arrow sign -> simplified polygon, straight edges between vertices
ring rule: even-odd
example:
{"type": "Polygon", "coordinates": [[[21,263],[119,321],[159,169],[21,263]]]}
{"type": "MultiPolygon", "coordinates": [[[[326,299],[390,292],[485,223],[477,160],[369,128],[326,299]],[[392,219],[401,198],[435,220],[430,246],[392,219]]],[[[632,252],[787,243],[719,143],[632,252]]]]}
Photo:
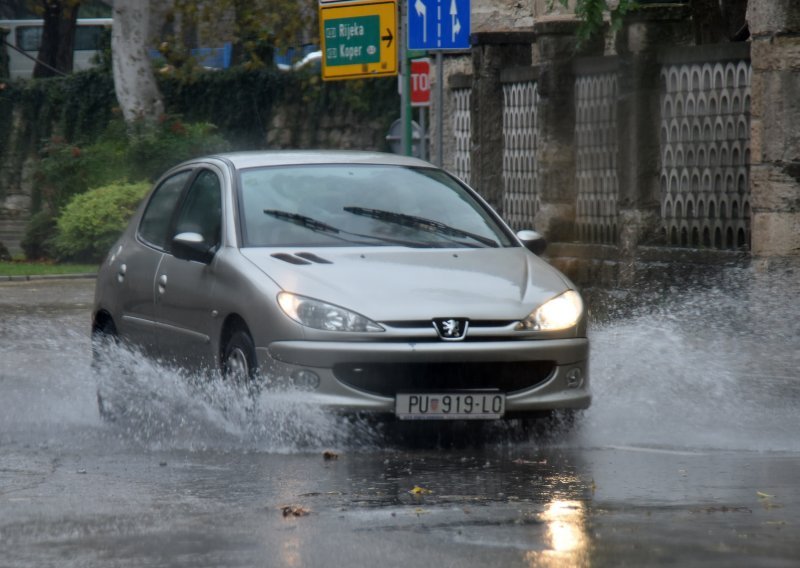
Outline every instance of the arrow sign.
{"type": "Polygon", "coordinates": [[[427,10],[426,6],[422,0],[416,0],[415,5],[415,10],[417,14],[422,20],[422,26],[423,42],[427,44],[427,10]]]}
{"type": "Polygon", "coordinates": [[[460,23],[458,19],[458,8],[455,0],[451,0],[450,14],[451,18],[452,43],[455,43],[458,35],[461,29],[460,23]]]}
{"type": "Polygon", "coordinates": [[[412,11],[409,1],[408,20],[408,50],[442,51],[449,50],[464,50],[470,48],[470,0],[414,0],[412,11]]]}
{"type": "Polygon", "coordinates": [[[370,0],[361,2],[332,2],[322,1],[319,8],[320,34],[323,55],[322,62],[322,79],[327,80],[334,80],[397,75],[397,45],[394,41],[397,31],[397,4],[395,0],[370,0]]]}

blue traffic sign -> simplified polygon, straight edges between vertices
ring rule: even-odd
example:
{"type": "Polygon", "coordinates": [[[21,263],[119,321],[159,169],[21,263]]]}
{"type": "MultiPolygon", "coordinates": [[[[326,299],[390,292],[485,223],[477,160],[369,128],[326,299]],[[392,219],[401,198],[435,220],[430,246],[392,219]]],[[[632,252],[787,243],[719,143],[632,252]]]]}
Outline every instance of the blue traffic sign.
{"type": "Polygon", "coordinates": [[[470,0],[408,0],[408,49],[433,51],[440,50],[462,50],[470,48],[470,0]]]}

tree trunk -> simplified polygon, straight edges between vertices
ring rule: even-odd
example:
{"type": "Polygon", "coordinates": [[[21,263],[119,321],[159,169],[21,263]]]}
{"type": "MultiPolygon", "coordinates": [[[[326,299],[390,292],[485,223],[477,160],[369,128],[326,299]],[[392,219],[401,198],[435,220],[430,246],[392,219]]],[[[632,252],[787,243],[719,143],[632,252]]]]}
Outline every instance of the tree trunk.
{"type": "Polygon", "coordinates": [[[39,78],[48,77],[72,71],[73,65],[74,41],[78,10],[80,2],[73,0],[45,0],[43,4],[44,10],[43,16],[44,22],[42,39],[36,63],[33,72],[33,78],[39,78]]]}
{"type": "Polygon", "coordinates": [[[164,112],[163,101],[154,76],[150,59],[147,52],[150,3],[149,0],[117,0],[114,4],[112,34],[112,54],[113,72],[116,95],[125,120],[129,124],[137,120],[143,120],[147,122],[155,122],[164,112]]]}

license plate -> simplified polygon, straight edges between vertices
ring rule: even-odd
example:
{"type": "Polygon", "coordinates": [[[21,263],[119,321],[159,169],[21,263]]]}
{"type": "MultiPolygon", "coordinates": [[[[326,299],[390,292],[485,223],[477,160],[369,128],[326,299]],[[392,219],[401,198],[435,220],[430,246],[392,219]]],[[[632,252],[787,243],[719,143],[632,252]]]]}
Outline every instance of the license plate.
{"type": "Polygon", "coordinates": [[[499,419],[505,413],[505,395],[494,392],[463,392],[461,393],[404,393],[396,395],[396,416],[403,420],[436,420],[459,419],[499,419]]]}

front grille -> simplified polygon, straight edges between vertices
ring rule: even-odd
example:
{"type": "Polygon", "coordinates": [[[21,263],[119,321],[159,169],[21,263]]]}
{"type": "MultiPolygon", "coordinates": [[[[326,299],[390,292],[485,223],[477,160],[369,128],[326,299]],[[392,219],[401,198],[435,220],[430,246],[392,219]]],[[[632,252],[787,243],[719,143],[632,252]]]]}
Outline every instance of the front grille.
{"type": "Polygon", "coordinates": [[[502,392],[511,393],[531,388],[545,382],[553,372],[556,366],[554,361],[530,361],[526,362],[431,363],[398,363],[338,364],[333,367],[334,376],[344,384],[376,395],[393,396],[399,392],[448,391],[467,389],[497,389],[502,392]]]}

